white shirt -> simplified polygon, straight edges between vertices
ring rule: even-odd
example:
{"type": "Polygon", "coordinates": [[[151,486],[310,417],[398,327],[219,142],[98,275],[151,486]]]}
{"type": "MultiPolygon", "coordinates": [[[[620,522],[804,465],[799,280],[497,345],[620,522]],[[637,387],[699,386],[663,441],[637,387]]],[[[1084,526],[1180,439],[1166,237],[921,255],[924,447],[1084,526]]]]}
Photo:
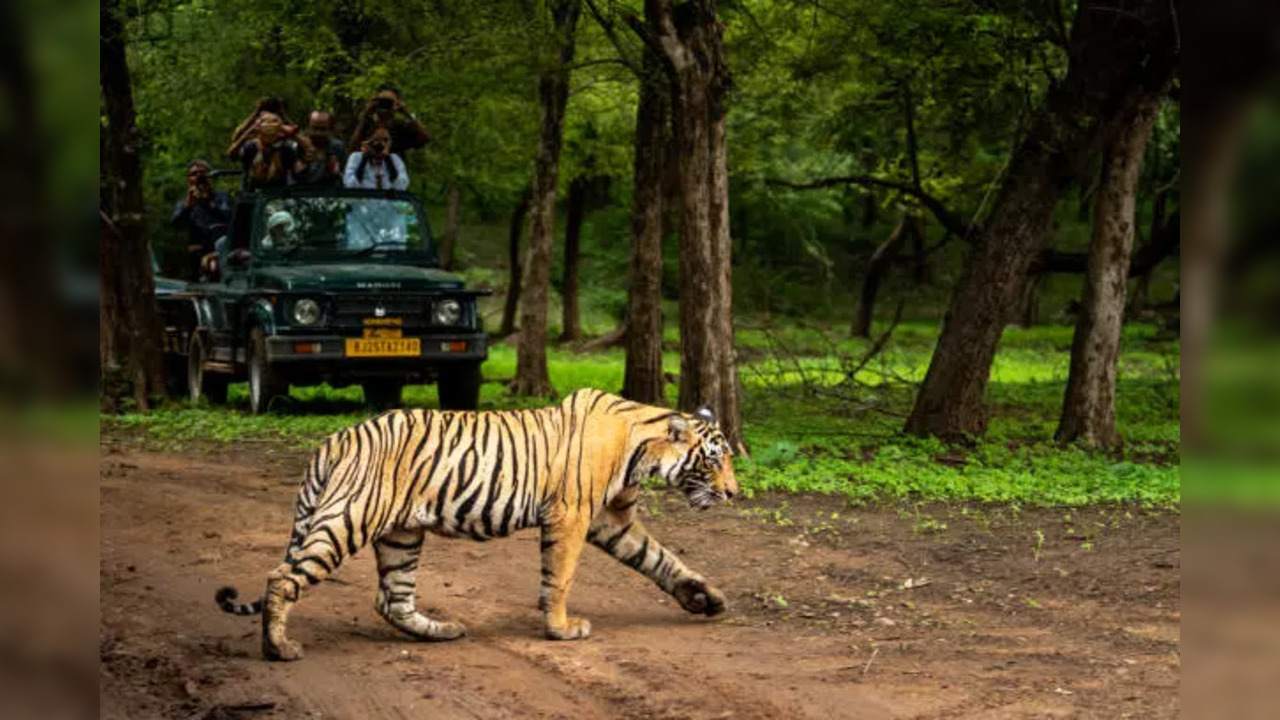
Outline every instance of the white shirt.
{"type": "Polygon", "coordinates": [[[344,186],[348,188],[407,190],[409,182],[408,174],[403,162],[397,154],[389,154],[382,164],[376,166],[371,162],[366,165],[363,181],[359,180],[357,176],[357,170],[363,158],[364,152],[352,152],[348,159],[344,174],[344,186]],[[394,181],[390,180],[387,166],[387,162],[392,163],[396,170],[396,177],[394,181]]]}

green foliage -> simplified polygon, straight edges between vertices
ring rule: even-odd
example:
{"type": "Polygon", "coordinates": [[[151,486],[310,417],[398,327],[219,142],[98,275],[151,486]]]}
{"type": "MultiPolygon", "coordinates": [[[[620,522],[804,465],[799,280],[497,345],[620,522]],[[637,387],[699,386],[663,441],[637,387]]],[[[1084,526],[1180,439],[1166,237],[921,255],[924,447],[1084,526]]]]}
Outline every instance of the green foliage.
{"type": "MultiPolygon", "coordinates": [[[[766,491],[833,493],[856,503],[894,501],[968,501],[1062,506],[1127,502],[1175,506],[1181,500],[1177,384],[1157,358],[1176,357],[1177,345],[1154,340],[1150,327],[1126,328],[1118,390],[1118,426],[1129,442],[1121,455],[1104,454],[1074,447],[1062,448],[1050,442],[1065,380],[1063,341],[1069,342],[1069,328],[1052,327],[1007,331],[997,364],[1002,373],[993,379],[989,399],[996,412],[988,436],[972,446],[950,446],[939,441],[902,435],[898,431],[912,397],[909,388],[892,388],[884,376],[868,376],[866,382],[881,382],[875,411],[851,412],[847,403],[812,396],[796,381],[752,371],[776,361],[765,358],[743,366],[745,434],[752,455],[735,460],[744,494],[766,491]]],[[[272,440],[307,447],[329,433],[364,418],[359,388],[294,388],[294,405],[283,416],[248,415],[242,384],[231,388],[231,411],[178,406],[151,414],[102,419],[104,424],[140,428],[160,444],[198,439],[225,442],[272,440]]],[[[616,391],[622,384],[623,355],[620,349],[586,356],[555,348],[549,352],[550,377],[559,394],[586,387],[616,391]]],[[[919,377],[934,340],[932,327],[911,323],[901,328],[886,350],[886,363],[904,376],[919,377]]],[[[541,406],[545,401],[507,396],[502,382],[488,382],[482,388],[481,405],[484,409],[541,406]]],[[[515,349],[498,344],[484,368],[487,380],[510,380],[515,370],[515,349]]],[[[405,406],[437,407],[434,386],[414,386],[405,390],[405,406]]],[[[822,350],[816,332],[791,327],[778,331],[802,349],[822,350]]],[[[759,346],[763,330],[743,331],[739,351],[759,346]]],[[[679,356],[669,352],[663,360],[669,372],[678,372],[679,356]]],[[[813,363],[832,362],[832,356],[815,354],[813,363]]],[[[943,529],[923,522],[921,531],[939,532],[943,529]]]]}
{"type": "MultiPolygon", "coordinates": [[[[1040,7],[967,1],[942,5],[921,0],[895,4],[858,0],[806,3],[753,0],[722,7],[734,86],[728,118],[736,307],[744,311],[827,319],[847,317],[868,259],[913,201],[883,190],[851,187],[812,192],[783,190],[764,181],[860,173],[909,180],[906,110],[910,108],[916,132],[922,186],[964,217],[981,217],[1023,119],[1064,65],[1053,18],[1040,7]]],[[[153,243],[170,275],[179,267],[180,241],[167,226],[168,209],[182,196],[184,163],[201,156],[223,167],[230,133],[261,95],[283,96],[293,120],[302,123],[312,107],[334,110],[340,137],[348,137],[362,101],[383,82],[393,83],[434,135],[431,145],[408,155],[412,189],[438,208],[452,183],[461,186],[465,213],[460,254],[466,267],[502,268],[506,253],[472,250],[486,233],[505,241],[505,221],[531,175],[539,113],[535,79],[547,60],[545,7],[539,3],[354,0],[305,5],[279,0],[202,0],[196,3],[145,4],[130,15],[130,49],[153,243]]],[[[583,307],[600,315],[589,320],[612,326],[621,316],[629,226],[632,137],[638,84],[631,68],[640,57],[640,43],[619,17],[641,11],[639,2],[598,4],[609,33],[587,12],[580,23],[565,128],[560,197],[578,175],[609,177],[608,208],[589,214],[583,236],[584,273],[596,272],[610,282],[583,275],[583,307]]],[[[885,281],[882,306],[909,296],[908,317],[934,318],[942,311],[964,247],[954,239],[930,257],[932,281],[924,286],[896,267],[885,281]]],[[[1177,170],[1177,116],[1166,111],[1153,150],[1148,188],[1167,183],[1177,170]]],[[[1089,237],[1088,215],[1070,207],[1059,214],[1058,244],[1078,250],[1089,237]]],[[[1052,278],[1045,285],[1045,315],[1053,315],[1079,294],[1079,279],[1052,278]]],[[[664,290],[674,298],[678,265],[673,232],[668,241],[664,290]]],[[[941,245],[945,233],[924,214],[926,243],[941,245]]],[[[1172,285],[1156,283],[1152,293],[1172,295],[1172,285]]],[[[1151,202],[1139,208],[1146,228],[1151,202]]],[[[498,274],[487,280],[497,289],[505,284],[498,274]]]]}

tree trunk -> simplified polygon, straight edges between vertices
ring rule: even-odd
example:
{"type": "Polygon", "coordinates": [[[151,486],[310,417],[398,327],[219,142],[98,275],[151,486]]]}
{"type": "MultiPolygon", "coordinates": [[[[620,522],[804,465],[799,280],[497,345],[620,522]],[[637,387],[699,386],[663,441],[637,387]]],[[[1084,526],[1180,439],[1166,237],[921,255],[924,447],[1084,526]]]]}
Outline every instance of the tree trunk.
{"type": "Polygon", "coordinates": [[[449,185],[447,193],[445,227],[439,250],[439,263],[441,268],[445,270],[454,270],[455,254],[460,232],[461,188],[459,182],[455,181],[449,185]]]}
{"type": "Polygon", "coordinates": [[[707,0],[683,3],[677,12],[668,0],[651,0],[645,4],[647,27],[636,29],[663,61],[672,87],[673,146],[678,157],[681,204],[680,229],[680,291],[681,371],[678,407],[685,412],[708,406],[714,413],[734,450],[744,452],[732,319],[731,249],[725,135],[726,102],[731,81],[723,50],[723,26],[715,15],[714,3],[707,0]]]}
{"type": "Polygon", "coordinates": [[[520,242],[531,199],[531,189],[527,188],[522,193],[513,211],[510,222],[508,247],[509,255],[509,281],[499,335],[504,338],[510,336],[515,330],[516,315],[520,299],[522,278],[522,266],[520,256],[520,242]]]}
{"type": "MultiPolygon", "coordinates": [[[[132,386],[133,398],[139,410],[148,410],[150,398],[164,393],[160,343],[160,332],[150,254],[145,232],[139,140],[126,55],[124,32],[118,0],[104,0],[100,8],[100,79],[102,103],[107,122],[103,162],[107,181],[101,201],[107,215],[100,250],[100,363],[104,389],[116,383],[116,375],[132,386]]],[[[119,406],[107,399],[107,405],[115,409],[119,406]]]]}
{"type": "Polygon", "coordinates": [[[1108,148],[1094,214],[1094,229],[1078,321],[1073,341],[1070,370],[1061,419],[1055,437],[1060,442],[1080,441],[1097,447],[1112,448],[1120,445],[1121,439],[1115,425],[1115,402],[1116,376],[1131,252],[1133,247],[1137,182],[1148,138],[1159,107],[1159,96],[1150,96],[1136,102],[1108,148]]]}
{"type": "Polygon", "coordinates": [[[1041,285],[1045,276],[1037,274],[1030,274],[1025,279],[1022,294],[1018,308],[1018,314],[1015,322],[1025,328],[1031,328],[1039,323],[1040,313],[1041,285]]]}
{"type": "MultiPolygon", "coordinates": [[[[725,94],[715,93],[711,104],[710,167],[709,191],[711,206],[711,238],[713,245],[713,263],[717,280],[715,318],[717,325],[713,330],[712,341],[717,347],[714,357],[719,366],[721,387],[719,395],[713,398],[719,405],[713,405],[722,431],[737,455],[747,454],[742,428],[741,413],[741,400],[742,390],[738,374],[733,317],[732,241],[730,220],[727,139],[727,107],[725,94]]],[[[717,35],[717,55],[721,52],[717,35]]],[[[727,84],[727,76],[718,81],[727,84]]]]}
{"type": "Polygon", "coordinates": [[[1003,327],[1023,287],[1023,278],[1037,243],[1048,227],[1061,186],[1051,176],[1037,140],[1031,137],[1019,148],[983,237],[969,253],[955,289],[931,363],[905,428],[908,433],[953,437],[982,434],[987,422],[982,402],[989,371],[1003,327]]]}
{"type": "Polygon", "coordinates": [[[578,284],[581,229],[585,213],[588,191],[591,186],[591,180],[580,175],[571,182],[566,212],[565,252],[564,259],[564,275],[561,293],[562,297],[562,330],[559,342],[572,342],[581,338],[578,284]]]}
{"type": "Polygon", "coordinates": [[[530,238],[522,291],[521,314],[516,376],[510,390],[517,396],[549,396],[555,394],[548,373],[546,350],[548,304],[555,205],[565,112],[568,98],[569,67],[574,57],[575,30],[581,7],[581,0],[556,0],[551,6],[556,53],[554,62],[543,73],[539,81],[539,95],[542,109],[538,150],[535,168],[531,206],[530,238]]]}
{"type": "Polygon", "coordinates": [[[633,206],[631,219],[632,245],[630,258],[627,315],[627,347],[622,394],[633,401],[654,405],[666,405],[662,355],[663,327],[661,306],[662,256],[665,206],[664,179],[669,159],[667,149],[670,138],[670,101],[659,59],[651,52],[646,52],[637,111],[635,145],[633,206]]]}
{"type": "Polygon", "coordinates": [[[884,276],[890,268],[907,234],[912,231],[907,226],[914,223],[914,217],[905,213],[902,219],[889,236],[875,251],[868,264],[867,271],[861,290],[859,305],[851,329],[851,336],[865,338],[869,337],[878,290],[884,276]]]}
{"type": "Polygon", "coordinates": [[[1176,29],[1170,4],[1157,0],[1130,3],[1122,14],[1098,0],[1081,0],[1071,31],[1068,72],[1062,82],[1052,87],[1029,132],[1016,149],[990,219],[965,260],[929,368],[905,427],[907,432],[953,438],[982,434],[987,422],[983,399],[991,365],[1009,310],[1017,302],[1028,267],[1050,223],[1056,202],[1118,126],[1117,121],[1137,94],[1163,90],[1172,75],[1177,54],[1176,29]]]}
{"type": "MultiPolygon", "coordinates": [[[[1150,281],[1155,265],[1145,268],[1137,273],[1131,264],[1130,275],[1137,278],[1133,292],[1129,299],[1129,306],[1126,311],[1126,316],[1132,318],[1139,317],[1145,314],[1149,300],[1150,281]]],[[[1152,217],[1148,234],[1148,244],[1154,243],[1161,234],[1165,223],[1169,196],[1167,191],[1157,192],[1153,202],[1152,217]]]]}

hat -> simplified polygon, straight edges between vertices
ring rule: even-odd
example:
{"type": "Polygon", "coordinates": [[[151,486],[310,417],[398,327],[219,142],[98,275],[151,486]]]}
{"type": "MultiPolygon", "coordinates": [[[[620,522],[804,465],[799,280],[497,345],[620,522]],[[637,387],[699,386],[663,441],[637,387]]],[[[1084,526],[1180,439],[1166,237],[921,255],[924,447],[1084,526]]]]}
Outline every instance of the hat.
{"type": "Polygon", "coordinates": [[[295,227],[295,221],[292,215],[286,211],[282,210],[274,213],[269,217],[267,224],[267,229],[270,230],[281,225],[285,226],[285,232],[292,232],[295,227]]]}

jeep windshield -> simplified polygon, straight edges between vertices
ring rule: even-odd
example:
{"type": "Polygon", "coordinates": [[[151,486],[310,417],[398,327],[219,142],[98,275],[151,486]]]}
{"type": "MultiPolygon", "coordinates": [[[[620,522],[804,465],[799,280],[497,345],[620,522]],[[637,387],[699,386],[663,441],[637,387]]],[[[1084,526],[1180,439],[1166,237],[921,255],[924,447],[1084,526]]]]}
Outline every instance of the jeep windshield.
{"type": "Polygon", "coordinates": [[[285,260],[321,261],[386,256],[416,260],[421,259],[428,247],[428,234],[419,218],[415,204],[404,199],[337,195],[333,196],[272,197],[259,205],[253,248],[258,257],[285,260]]]}

